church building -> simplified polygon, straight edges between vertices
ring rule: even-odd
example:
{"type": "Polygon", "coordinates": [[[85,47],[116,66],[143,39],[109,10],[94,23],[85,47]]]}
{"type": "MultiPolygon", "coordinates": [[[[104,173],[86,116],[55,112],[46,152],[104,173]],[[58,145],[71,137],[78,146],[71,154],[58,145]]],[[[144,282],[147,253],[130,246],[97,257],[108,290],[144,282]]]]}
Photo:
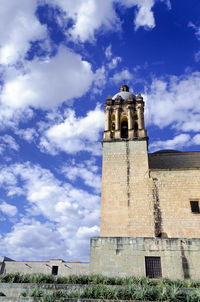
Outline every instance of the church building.
{"type": "Polygon", "coordinates": [[[151,278],[160,277],[166,277],[174,279],[200,279],[200,164],[200,152],[182,152],[174,150],[163,150],[153,153],[148,153],[148,138],[144,120],[144,102],[142,96],[131,94],[127,85],[121,85],[119,93],[107,98],[105,106],[105,129],[102,142],[103,146],[102,190],[101,203],[101,216],[100,237],[91,239],[91,249],[90,272],[110,275],[129,276],[127,275],[146,276],[151,278]]]}
{"type": "Polygon", "coordinates": [[[72,274],[101,274],[109,276],[146,276],[150,278],[191,279],[200,280],[200,152],[182,152],[174,150],[163,150],[148,154],[148,138],[144,120],[144,102],[142,96],[130,93],[128,85],[122,85],[119,92],[112,97],[107,98],[105,106],[105,130],[103,134],[103,158],[100,237],[91,238],[90,253],[90,263],[68,263],[60,259],[38,262],[17,261],[4,257],[0,263],[0,273],[18,272],[31,274],[41,272],[49,274],[66,276],[72,274]]]}

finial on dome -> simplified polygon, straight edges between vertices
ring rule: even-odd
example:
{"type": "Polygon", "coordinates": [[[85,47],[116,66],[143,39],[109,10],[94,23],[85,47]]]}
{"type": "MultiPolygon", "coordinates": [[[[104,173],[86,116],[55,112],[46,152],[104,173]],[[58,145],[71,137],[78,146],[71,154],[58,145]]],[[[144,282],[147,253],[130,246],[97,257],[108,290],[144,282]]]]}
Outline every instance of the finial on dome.
{"type": "Polygon", "coordinates": [[[120,91],[121,92],[129,92],[129,87],[127,85],[123,84],[122,86],[121,84],[120,91]]]}

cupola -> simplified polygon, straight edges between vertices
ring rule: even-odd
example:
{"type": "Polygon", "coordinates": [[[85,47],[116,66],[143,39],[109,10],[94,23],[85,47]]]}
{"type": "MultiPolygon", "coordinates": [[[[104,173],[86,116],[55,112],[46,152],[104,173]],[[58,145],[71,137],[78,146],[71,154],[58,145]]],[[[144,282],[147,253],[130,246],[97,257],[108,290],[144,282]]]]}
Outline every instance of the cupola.
{"type": "Polygon", "coordinates": [[[105,122],[104,141],[113,140],[122,140],[126,139],[126,140],[142,138],[146,137],[147,133],[145,129],[144,120],[144,105],[143,98],[140,93],[136,96],[129,92],[129,87],[123,83],[120,88],[118,93],[117,93],[111,98],[110,94],[106,100],[105,109],[105,122]]]}

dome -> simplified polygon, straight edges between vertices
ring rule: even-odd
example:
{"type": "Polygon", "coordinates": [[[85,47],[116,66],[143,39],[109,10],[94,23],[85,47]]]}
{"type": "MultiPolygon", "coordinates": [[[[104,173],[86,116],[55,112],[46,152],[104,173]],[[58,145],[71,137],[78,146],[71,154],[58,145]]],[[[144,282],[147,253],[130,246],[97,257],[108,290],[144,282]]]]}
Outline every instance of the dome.
{"type": "Polygon", "coordinates": [[[121,90],[113,96],[112,99],[114,100],[119,96],[124,100],[129,99],[127,98],[131,95],[134,99],[135,97],[135,96],[129,92],[129,87],[127,85],[123,84],[123,86],[122,84],[119,90],[121,90]]]}
{"type": "Polygon", "coordinates": [[[129,97],[130,93],[131,95],[134,99],[134,95],[129,92],[125,91],[123,91],[116,93],[112,98],[112,99],[116,99],[119,95],[123,100],[125,100],[129,97]]]}

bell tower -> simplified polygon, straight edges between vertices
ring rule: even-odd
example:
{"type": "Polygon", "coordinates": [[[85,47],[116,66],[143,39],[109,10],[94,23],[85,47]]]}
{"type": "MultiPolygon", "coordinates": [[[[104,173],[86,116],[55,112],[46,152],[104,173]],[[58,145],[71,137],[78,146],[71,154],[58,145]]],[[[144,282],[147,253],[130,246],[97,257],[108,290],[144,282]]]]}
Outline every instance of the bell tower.
{"type": "Polygon", "coordinates": [[[144,120],[144,104],[142,96],[139,94],[136,96],[130,93],[128,85],[122,85],[120,88],[120,92],[116,94],[111,99],[111,96],[108,96],[105,106],[106,117],[105,118],[105,122],[104,141],[112,139],[126,139],[143,138],[147,136],[147,133],[145,129],[144,120]]]}
{"type": "Polygon", "coordinates": [[[154,224],[152,214],[152,204],[151,200],[152,194],[149,184],[149,172],[147,148],[148,142],[147,132],[145,128],[144,119],[144,102],[142,96],[139,94],[136,96],[130,93],[128,85],[122,85],[119,92],[112,97],[108,96],[105,106],[105,130],[103,134],[103,158],[102,181],[101,212],[101,219],[100,236],[113,237],[154,237],[154,224]]]}

